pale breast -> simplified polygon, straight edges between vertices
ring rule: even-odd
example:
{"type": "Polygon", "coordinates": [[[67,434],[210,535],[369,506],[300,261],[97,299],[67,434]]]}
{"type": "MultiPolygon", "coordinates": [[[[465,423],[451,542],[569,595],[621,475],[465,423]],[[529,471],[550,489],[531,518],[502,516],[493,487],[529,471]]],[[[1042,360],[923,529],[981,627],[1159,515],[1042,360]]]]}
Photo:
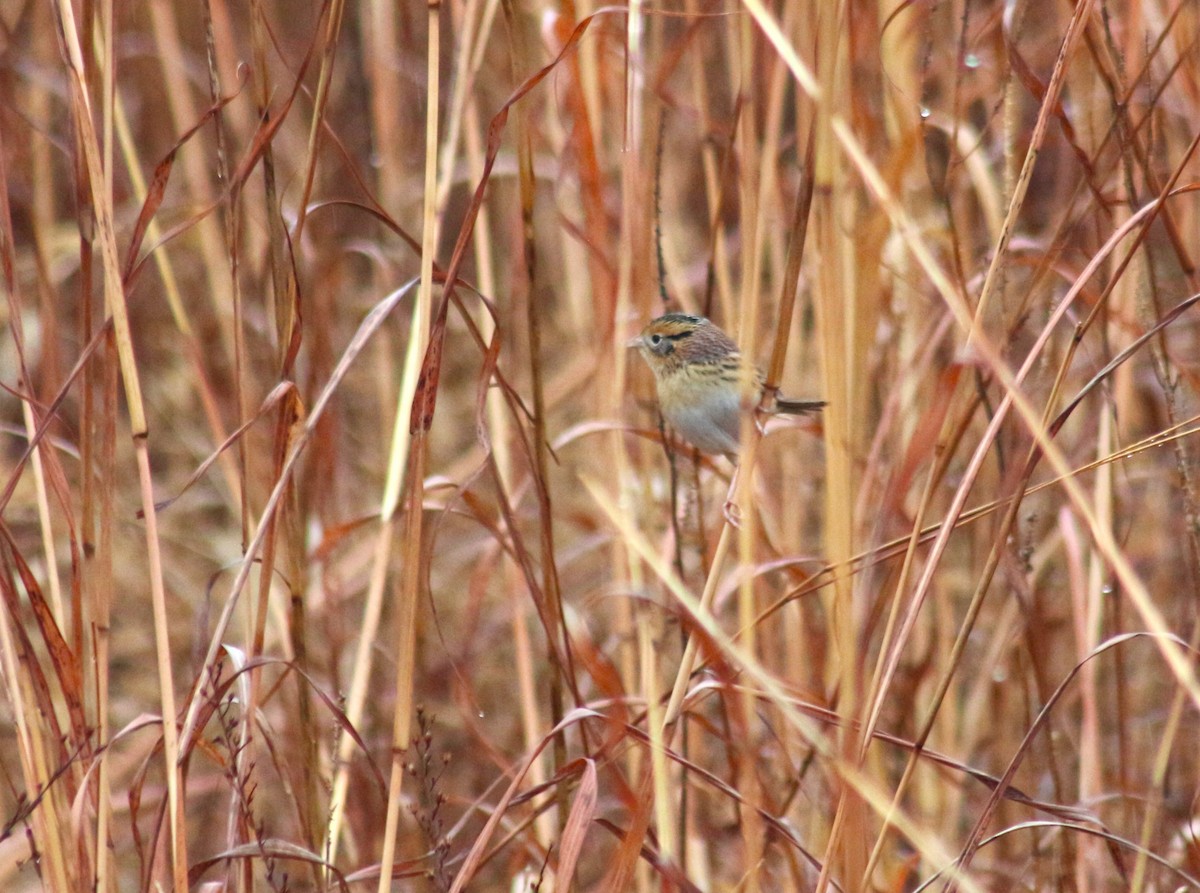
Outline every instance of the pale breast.
{"type": "Polygon", "coordinates": [[[739,451],[740,411],[738,395],[726,388],[693,388],[687,394],[663,395],[664,418],[677,433],[702,452],[712,454],[735,454],[739,451]]]}

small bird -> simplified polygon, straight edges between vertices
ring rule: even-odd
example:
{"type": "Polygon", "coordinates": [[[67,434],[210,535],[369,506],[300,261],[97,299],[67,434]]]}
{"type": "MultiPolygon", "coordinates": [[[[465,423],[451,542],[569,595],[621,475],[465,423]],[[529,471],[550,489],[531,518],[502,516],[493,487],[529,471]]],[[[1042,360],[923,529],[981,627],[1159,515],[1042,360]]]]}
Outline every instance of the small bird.
{"type": "MultiPolygon", "coordinates": [[[[734,341],[707,318],[683,313],[668,313],[651,321],[629,345],[637,347],[654,375],[660,408],[667,424],[683,438],[703,453],[725,455],[734,461],[739,451],[740,419],[747,402],[743,400],[743,358],[734,341]]],[[[802,414],[820,410],[826,403],[820,400],[792,400],[776,398],[772,411],[785,414],[802,414]]],[[[760,399],[764,380],[761,371],[753,369],[753,396],[760,399]]]]}

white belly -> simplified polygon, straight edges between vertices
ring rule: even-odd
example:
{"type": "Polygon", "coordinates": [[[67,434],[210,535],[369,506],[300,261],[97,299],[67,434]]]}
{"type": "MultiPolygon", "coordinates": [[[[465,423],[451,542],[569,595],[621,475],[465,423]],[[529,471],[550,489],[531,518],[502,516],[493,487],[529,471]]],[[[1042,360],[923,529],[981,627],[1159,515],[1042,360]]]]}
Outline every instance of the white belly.
{"type": "Polygon", "coordinates": [[[737,393],[722,389],[713,389],[698,399],[694,388],[687,401],[671,401],[682,404],[684,408],[664,413],[667,423],[681,436],[702,452],[712,454],[735,454],[739,451],[740,407],[737,393]]]}

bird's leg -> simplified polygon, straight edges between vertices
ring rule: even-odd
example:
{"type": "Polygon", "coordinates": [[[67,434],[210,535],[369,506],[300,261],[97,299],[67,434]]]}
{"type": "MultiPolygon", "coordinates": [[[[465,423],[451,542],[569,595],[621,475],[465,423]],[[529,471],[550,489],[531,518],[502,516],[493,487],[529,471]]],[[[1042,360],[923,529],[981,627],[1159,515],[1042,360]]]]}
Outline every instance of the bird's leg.
{"type": "MultiPolygon", "coordinates": [[[[726,458],[735,466],[730,482],[727,497],[723,508],[723,512],[726,519],[733,527],[740,528],[741,522],[740,508],[735,501],[738,491],[739,477],[741,473],[741,456],[737,453],[726,453],[726,458]]],[[[751,419],[756,429],[759,437],[765,436],[766,430],[767,414],[757,407],[749,407],[752,411],[751,419]]]]}
{"type": "Polygon", "coordinates": [[[726,500],[723,507],[723,513],[727,522],[736,528],[740,528],[741,522],[740,508],[735,501],[737,493],[739,476],[741,471],[741,465],[737,456],[728,456],[734,464],[734,470],[731,478],[726,500]]]}
{"type": "Polygon", "coordinates": [[[761,437],[765,437],[767,432],[767,423],[769,420],[769,414],[757,408],[753,414],[753,421],[758,433],[761,437]]]}
{"type": "MultiPolygon", "coordinates": [[[[724,504],[723,512],[726,519],[734,528],[740,528],[741,518],[740,509],[735,500],[737,493],[738,483],[741,467],[740,456],[731,453],[726,456],[734,464],[734,471],[732,475],[726,500],[724,504]]],[[[760,437],[766,434],[766,416],[756,409],[751,417],[760,437]]]]}

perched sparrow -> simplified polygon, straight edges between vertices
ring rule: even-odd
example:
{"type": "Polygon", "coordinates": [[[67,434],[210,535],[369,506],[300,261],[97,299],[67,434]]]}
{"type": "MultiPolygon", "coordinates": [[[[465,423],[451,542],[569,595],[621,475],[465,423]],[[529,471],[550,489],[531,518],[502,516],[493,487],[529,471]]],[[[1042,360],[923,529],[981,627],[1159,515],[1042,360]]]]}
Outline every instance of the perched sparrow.
{"type": "MultiPolygon", "coordinates": [[[[630,345],[638,348],[654,375],[660,407],[666,423],[683,438],[704,453],[723,454],[734,460],[739,450],[740,420],[743,407],[749,403],[743,400],[743,359],[734,340],[706,318],[682,313],[669,313],[652,320],[630,345]]],[[[777,398],[772,410],[779,413],[796,414],[818,411],[827,404],[819,400],[789,400],[777,398]]],[[[754,368],[752,383],[755,390],[750,396],[760,398],[764,376],[754,368]]]]}

